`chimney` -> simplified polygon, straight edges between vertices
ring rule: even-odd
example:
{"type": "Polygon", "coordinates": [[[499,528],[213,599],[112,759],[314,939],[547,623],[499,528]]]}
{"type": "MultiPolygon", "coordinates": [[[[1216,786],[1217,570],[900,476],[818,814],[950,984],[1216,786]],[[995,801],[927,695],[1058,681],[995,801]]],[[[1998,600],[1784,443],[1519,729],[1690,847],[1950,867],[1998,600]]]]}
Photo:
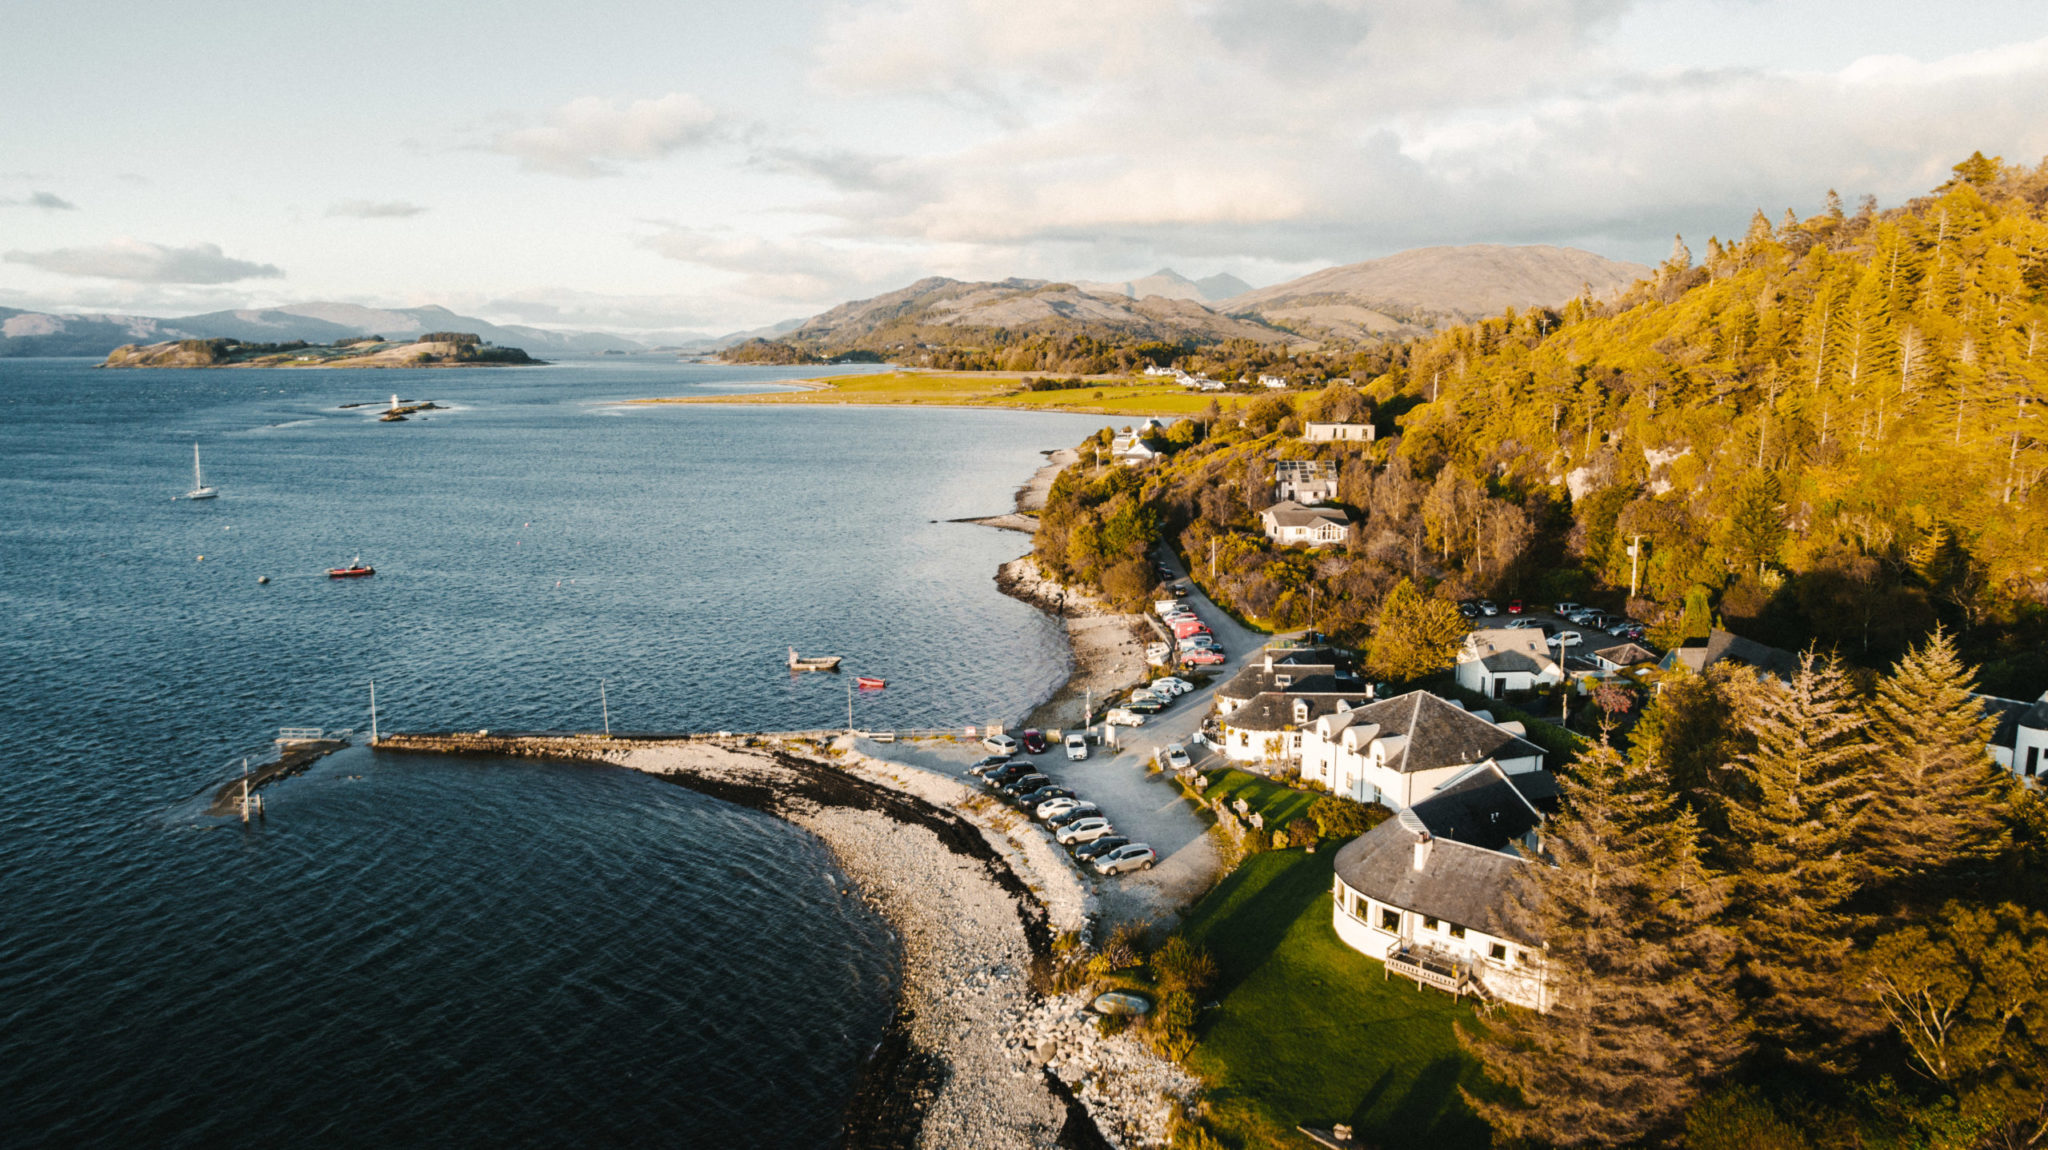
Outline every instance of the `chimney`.
{"type": "Polygon", "coordinates": [[[1418,872],[1426,871],[1432,848],[1432,837],[1426,830],[1418,833],[1413,849],[1413,869],[1418,872]]]}
{"type": "Polygon", "coordinates": [[[1264,661],[1264,671],[1271,672],[1273,668],[1273,656],[1269,649],[1265,654],[1264,661]]]}

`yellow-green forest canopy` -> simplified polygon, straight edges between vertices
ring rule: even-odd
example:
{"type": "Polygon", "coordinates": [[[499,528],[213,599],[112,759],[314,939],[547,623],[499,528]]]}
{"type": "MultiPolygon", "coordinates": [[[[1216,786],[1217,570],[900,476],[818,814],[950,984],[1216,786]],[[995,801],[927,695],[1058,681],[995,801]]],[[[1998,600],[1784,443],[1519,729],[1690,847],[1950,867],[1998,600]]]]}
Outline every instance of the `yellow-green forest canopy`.
{"type": "MultiPolygon", "coordinates": [[[[790,381],[803,389],[734,396],[665,398],[636,401],[648,403],[788,404],[927,405],[980,406],[1127,416],[1177,416],[1199,413],[1219,398],[1168,384],[1140,383],[1127,378],[1088,379],[1079,386],[1029,391],[1023,374],[983,372],[894,371],[790,381]]],[[[1220,406],[1229,407],[1233,399],[1222,396],[1220,406]]]]}

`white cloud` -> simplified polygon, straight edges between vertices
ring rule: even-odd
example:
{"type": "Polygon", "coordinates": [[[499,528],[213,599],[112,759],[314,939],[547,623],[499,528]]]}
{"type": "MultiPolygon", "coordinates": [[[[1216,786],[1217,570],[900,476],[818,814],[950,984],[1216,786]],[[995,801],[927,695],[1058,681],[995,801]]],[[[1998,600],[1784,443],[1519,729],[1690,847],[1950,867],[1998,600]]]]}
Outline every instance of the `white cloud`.
{"type": "Polygon", "coordinates": [[[336,202],[326,210],[326,216],[365,219],[384,219],[409,218],[429,211],[427,207],[406,201],[373,201],[357,199],[336,202]]]}
{"type": "Polygon", "coordinates": [[[722,228],[707,229],[671,224],[641,241],[645,247],[668,259],[724,272],[736,277],[731,288],[743,295],[788,306],[837,303],[849,294],[886,283],[896,287],[895,278],[911,274],[918,264],[901,253],[870,245],[833,244],[809,240],[771,238],[722,228]]]}
{"type": "Polygon", "coordinates": [[[655,160],[711,140],[718,118],[711,106],[692,94],[678,92],[623,104],[590,96],[574,100],[553,111],[544,124],[502,132],[491,142],[492,149],[518,158],[527,169],[583,178],[616,174],[618,162],[655,160]]]}
{"type": "Polygon", "coordinates": [[[8,250],[3,260],[63,275],[100,278],[152,284],[223,284],[251,278],[279,278],[285,274],[279,267],[228,257],[216,244],[200,244],[179,248],[129,239],[93,247],[55,249],[40,251],[8,250]]]}

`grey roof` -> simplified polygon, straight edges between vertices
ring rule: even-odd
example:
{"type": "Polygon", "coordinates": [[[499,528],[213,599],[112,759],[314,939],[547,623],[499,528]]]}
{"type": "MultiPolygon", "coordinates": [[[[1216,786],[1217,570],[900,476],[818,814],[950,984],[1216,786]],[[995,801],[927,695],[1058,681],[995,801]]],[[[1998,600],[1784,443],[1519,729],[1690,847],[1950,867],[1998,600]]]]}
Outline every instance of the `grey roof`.
{"type": "Polygon", "coordinates": [[[1507,775],[1508,782],[1533,806],[1546,815],[1556,813],[1561,793],[1556,777],[1547,770],[1540,769],[1535,771],[1507,775]]]}
{"type": "Polygon", "coordinates": [[[1291,685],[1317,675],[1332,676],[1349,672],[1348,666],[1341,664],[1330,650],[1322,648],[1303,648],[1284,652],[1273,652],[1273,670],[1267,671],[1263,654],[1257,656],[1216,691],[1218,696],[1239,700],[1250,700],[1260,694],[1280,688],[1277,683],[1278,676],[1288,676],[1291,685]]]}
{"type": "Polygon", "coordinates": [[[1480,665],[1490,672],[1498,673],[1521,672],[1540,674],[1546,669],[1545,665],[1526,653],[1519,651],[1499,651],[1483,657],[1479,660],[1480,665]]]}
{"type": "Polygon", "coordinates": [[[1615,665],[1625,667],[1644,662],[1655,661],[1658,657],[1653,651],[1633,642],[1625,642],[1594,652],[1594,656],[1615,665]]]}
{"type": "Polygon", "coordinates": [[[1538,941],[1504,923],[1501,913],[1505,895],[1519,868],[1529,864],[1518,858],[1436,835],[1427,861],[1420,871],[1413,864],[1417,820],[1396,816],[1339,849],[1334,859],[1335,872],[1346,885],[1380,902],[1533,945],[1538,941]]]}
{"type": "Polygon", "coordinates": [[[2017,745],[2017,731],[2021,727],[2038,730],[2048,730],[2048,693],[2039,700],[2031,702],[1988,696],[1976,696],[1989,715],[1994,718],[1997,724],[1991,742],[1993,746],[2011,749],[2017,745]]]}
{"type": "Polygon", "coordinates": [[[1288,499],[1263,510],[1262,515],[1269,517],[1277,527],[1311,527],[1325,522],[1349,527],[1350,521],[1348,513],[1336,508],[1312,508],[1288,499]]]}
{"type": "Polygon", "coordinates": [[[1500,851],[1542,824],[1541,815],[1497,765],[1489,764],[1473,771],[1414,805],[1413,811],[1436,837],[1500,851]]]}
{"type": "Polygon", "coordinates": [[[1306,691],[1287,690],[1262,693],[1237,710],[1219,720],[1222,725],[1235,729],[1253,731],[1279,731],[1291,726],[1305,727],[1314,723],[1320,717],[1338,712],[1340,702],[1356,709],[1370,699],[1361,686],[1357,690],[1346,692],[1306,691]],[[1294,703],[1299,700],[1309,703],[1307,720],[1296,720],[1294,703]]]}
{"type": "Polygon", "coordinates": [[[1428,692],[1419,690],[1358,708],[1353,722],[1379,723],[1382,735],[1397,734],[1406,736],[1405,746],[1386,761],[1387,768],[1404,773],[1476,763],[1489,759],[1512,759],[1543,755],[1542,748],[1428,692]]]}
{"type": "Polygon", "coordinates": [[[1668,653],[1660,665],[1667,670],[1681,664],[1696,672],[1701,672],[1719,662],[1731,660],[1758,670],[1767,671],[1789,681],[1798,672],[1799,658],[1792,653],[1716,629],[1704,639],[1689,639],[1668,653]]]}

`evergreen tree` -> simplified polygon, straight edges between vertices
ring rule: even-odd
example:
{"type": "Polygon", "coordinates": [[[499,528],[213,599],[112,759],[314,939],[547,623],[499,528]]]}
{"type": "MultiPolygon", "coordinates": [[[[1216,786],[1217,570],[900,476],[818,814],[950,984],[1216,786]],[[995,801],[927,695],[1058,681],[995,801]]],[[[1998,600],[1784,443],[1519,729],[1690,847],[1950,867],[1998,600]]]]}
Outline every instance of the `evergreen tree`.
{"type": "Polygon", "coordinates": [[[1923,645],[1908,652],[1878,685],[1870,707],[1879,796],[1871,823],[1871,856],[1878,869],[1904,882],[1907,894],[1927,896],[1935,883],[1953,890],[1953,882],[1981,876],[2006,845],[2003,796],[2008,782],[1986,752],[1995,725],[1971,693],[1971,678],[1947,632],[1939,629],[1923,645]]]}
{"type": "Polygon", "coordinates": [[[1873,784],[1864,718],[1839,663],[1807,653],[1789,685],[1763,679],[1744,688],[1744,725],[1756,744],[1734,763],[1740,790],[1727,807],[1731,845],[1736,856],[1735,899],[1741,942],[1740,958],[1753,1025],[1791,1059],[1833,1068],[1842,1043],[1867,1031],[1869,1018],[1845,981],[1856,922],[1844,907],[1857,890],[1862,867],[1855,853],[1873,784]]]}
{"type": "Polygon", "coordinates": [[[1452,666],[1467,626],[1454,605],[1446,600],[1424,598],[1409,579],[1403,578],[1388,595],[1381,609],[1367,659],[1367,668],[1373,675],[1397,682],[1419,679],[1452,666]]]}
{"type": "Polygon", "coordinates": [[[1627,1145],[1668,1131],[1742,1051],[1744,1040],[1730,983],[1731,941],[1715,921],[1722,906],[1720,886],[1701,861],[1699,827],[1654,775],[1630,773],[1618,752],[1603,742],[1588,749],[1564,778],[1564,811],[1545,832],[1546,854],[1554,864],[1522,867],[1508,910],[1514,926],[1543,940],[1548,1012],[1509,1011],[1482,1030],[1461,1031],[1461,1040],[1480,1057],[1489,1075],[1516,1092],[1512,1102],[1468,1098],[1500,1133],[1555,1146],[1627,1145]]]}
{"type": "Polygon", "coordinates": [[[1774,472],[1758,471],[1746,476],[1736,494],[1736,501],[1729,520],[1730,548],[1732,556],[1746,567],[1753,565],[1759,577],[1768,564],[1776,559],[1787,535],[1781,487],[1774,472]]]}

